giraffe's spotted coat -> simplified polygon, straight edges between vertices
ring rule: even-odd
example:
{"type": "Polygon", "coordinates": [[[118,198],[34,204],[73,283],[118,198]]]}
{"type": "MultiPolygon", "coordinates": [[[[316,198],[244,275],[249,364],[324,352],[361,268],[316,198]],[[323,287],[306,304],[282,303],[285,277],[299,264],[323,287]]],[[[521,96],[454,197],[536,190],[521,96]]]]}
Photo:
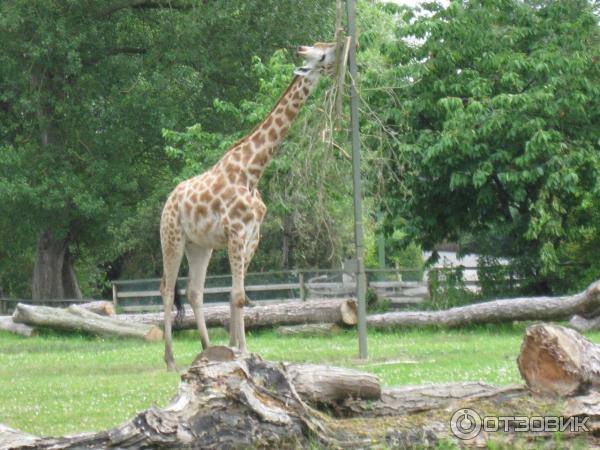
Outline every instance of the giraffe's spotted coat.
{"type": "MultiPolygon", "coordinates": [[[[258,244],[260,226],[267,210],[258,190],[257,185],[265,169],[275,154],[302,106],[318,81],[319,75],[318,71],[309,76],[296,76],[269,115],[247,136],[236,144],[208,171],[180,183],[168,197],[162,213],[160,230],[164,272],[161,291],[165,305],[165,359],[170,367],[174,366],[171,343],[170,309],[173,303],[173,291],[182,256],[186,254],[190,268],[190,277],[187,295],[196,316],[203,346],[208,346],[208,337],[202,314],[202,297],[206,268],[213,249],[228,248],[233,281],[232,288],[232,306],[242,307],[245,301],[243,281],[245,272],[258,244]]],[[[238,342],[240,349],[245,350],[243,317],[232,308],[230,346],[238,342]]],[[[322,51],[332,52],[330,47],[322,51]]]]}

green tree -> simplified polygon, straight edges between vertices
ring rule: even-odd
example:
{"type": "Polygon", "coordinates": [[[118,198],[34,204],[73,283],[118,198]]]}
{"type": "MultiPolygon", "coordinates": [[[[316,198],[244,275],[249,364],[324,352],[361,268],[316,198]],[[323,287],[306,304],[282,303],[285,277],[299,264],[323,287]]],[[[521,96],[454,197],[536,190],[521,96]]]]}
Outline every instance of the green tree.
{"type": "MultiPolygon", "coordinates": [[[[410,12],[405,15],[408,24],[397,27],[398,41],[385,49],[388,59],[398,64],[387,75],[401,87],[387,102],[382,113],[394,142],[394,149],[389,158],[402,181],[385,184],[385,196],[395,216],[404,218],[408,235],[429,249],[444,240],[457,240],[467,233],[473,235],[483,255],[509,257],[529,281],[524,287],[531,292],[545,292],[561,288],[554,284],[559,262],[570,254],[592,261],[592,255],[570,247],[578,242],[598,242],[600,231],[596,207],[600,183],[600,33],[593,3],[585,0],[472,0],[451,2],[447,9],[435,3],[425,4],[430,13],[413,17],[410,12]]],[[[392,228],[398,224],[388,220],[392,228]]]]}
{"type": "Polygon", "coordinates": [[[312,41],[331,31],[333,7],[326,0],[313,0],[302,2],[276,0],[258,1],[66,0],[31,1],[19,0],[0,3],[0,166],[0,270],[5,275],[12,254],[34,259],[32,294],[36,298],[81,296],[79,282],[73,267],[75,261],[88,265],[86,275],[93,276],[97,267],[135,249],[143,235],[158,242],[156,219],[160,211],[159,200],[168,190],[181,163],[166,156],[161,129],[176,128],[200,121],[212,133],[240,125],[225,121],[220,111],[213,108],[214,97],[235,102],[252,94],[258,81],[250,69],[250,55],[269,56],[275,49],[312,41]]]}

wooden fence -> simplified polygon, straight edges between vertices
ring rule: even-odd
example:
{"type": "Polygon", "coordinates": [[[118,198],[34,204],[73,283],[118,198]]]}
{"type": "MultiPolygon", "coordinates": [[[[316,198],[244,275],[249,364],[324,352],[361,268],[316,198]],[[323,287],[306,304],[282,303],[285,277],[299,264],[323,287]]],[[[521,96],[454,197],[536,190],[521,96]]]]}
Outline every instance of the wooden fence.
{"type": "MultiPolygon", "coordinates": [[[[300,301],[316,298],[325,298],[351,296],[355,293],[356,285],[353,275],[334,270],[321,270],[317,271],[285,271],[247,274],[245,289],[252,301],[263,302],[276,302],[292,300],[300,301]]],[[[394,307],[419,304],[428,297],[427,283],[423,281],[423,271],[419,269],[381,269],[367,271],[368,284],[380,297],[390,299],[394,307]]],[[[160,308],[161,303],[159,287],[160,279],[149,279],[112,281],[113,302],[120,310],[132,312],[160,308]]],[[[207,277],[203,300],[207,303],[227,302],[231,291],[231,277],[228,275],[207,277]]],[[[178,292],[185,297],[186,292],[187,278],[179,278],[177,284],[178,292]]]]}

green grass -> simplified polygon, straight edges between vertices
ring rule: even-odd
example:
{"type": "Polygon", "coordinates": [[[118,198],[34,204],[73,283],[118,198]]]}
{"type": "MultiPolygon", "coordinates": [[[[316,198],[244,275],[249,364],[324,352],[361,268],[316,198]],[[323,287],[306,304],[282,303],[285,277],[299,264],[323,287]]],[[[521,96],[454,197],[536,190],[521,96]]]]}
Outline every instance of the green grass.
{"type": "MultiPolygon", "coordinates": [[[[81,431],[96,431],[112,427],[132,417],[135,413],[152,405],[165,406],[175,392],[180,377],[176,374],[166,372],[162,357],[164,344],[118,339],[104,339],[71,334],[45,333],[35,338],[23,338],[0,332],[0,423],[35,434],[46,435],[59,435],[81,431]]],[[[471,381],[480,380],[497,384],[520,383],[516,361],[525,325],[481,326],[457,330],[437,330],[433,329],[369,333],[369,361],[362,361],[357,358],[357,336],[355,331],[348,331],[332,337],[279,337],[272,331],[250,333],[247,340],[250,349],[265,359],[330,364],[356,368],[379,375],[384,385],[418,384],[432,382],[471,381]]],[[[174,344],[174,353],[180,368],[188,366],[201,348],[195,333],[188,332],[177,335],[174,344]]],[[[221,330],[211,330],[212,343],[226,344],[226,333],[221,330]]],[[[592,333],[588,337],[600,343],[600,333],[592,333]]]]}

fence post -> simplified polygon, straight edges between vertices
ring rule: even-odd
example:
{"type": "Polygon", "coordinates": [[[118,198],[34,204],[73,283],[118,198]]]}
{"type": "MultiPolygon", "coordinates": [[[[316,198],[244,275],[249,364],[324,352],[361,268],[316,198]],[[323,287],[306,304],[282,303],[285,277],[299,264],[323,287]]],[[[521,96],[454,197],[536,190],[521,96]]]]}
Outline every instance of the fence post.
{"type": "Polygon", "coordinates": [[[117,287],[116,283],[113,282],[112,285],[112,291],[113,303],[115,310],[115,312],[118,306],[118,296],[117,287]]]}
{"type": "Polygon", "coordinates": [[[307,300],[307,296],[306,291],[304,274],[303,272],[299,272],[299,285],[300,295],[301,301],[305,301],[307,300]]]}
{"type": "Polygon", "coordinates": [[[400,270],[398,263],[396,263],[395,266],[395,272],[397,279],[398,282],[402,282],[403,281],[402,277],[402,273],[400,270]]]}

